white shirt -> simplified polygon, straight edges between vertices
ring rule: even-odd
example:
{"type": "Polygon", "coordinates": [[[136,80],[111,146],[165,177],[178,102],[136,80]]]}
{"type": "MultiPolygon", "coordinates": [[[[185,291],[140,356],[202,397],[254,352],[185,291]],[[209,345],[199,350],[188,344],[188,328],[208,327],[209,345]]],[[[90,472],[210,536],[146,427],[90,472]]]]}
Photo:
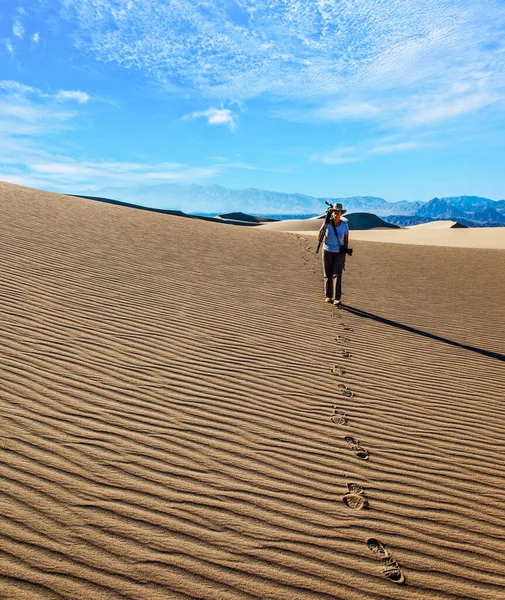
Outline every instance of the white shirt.
{"type": "Polygon", "coordinates": [[[344,244],[344,236],[349,233],[349,229],[347,221],[342,220],[338,226],[333,227],[334,220],[332,219],[326,228],[325,236],[324,239],[323,250],[333,252],[340,252],[340,246],[344,244]],[[337,236],[335,236],[335,228],[337,232],[337,236]]]}

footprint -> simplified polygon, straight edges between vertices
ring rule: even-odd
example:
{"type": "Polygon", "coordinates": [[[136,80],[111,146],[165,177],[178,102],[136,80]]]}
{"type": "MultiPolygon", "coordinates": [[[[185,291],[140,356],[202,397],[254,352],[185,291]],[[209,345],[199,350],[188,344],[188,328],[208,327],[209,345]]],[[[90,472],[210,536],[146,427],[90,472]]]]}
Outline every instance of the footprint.
{"type": "Polygon", "coordinates": [[[346,506],[354,510],[360,510],[368,508],[368,503],[367,498],[359,494],[347,494],[343,497],[343,501],[346,506]]]}
{"type": "Polygon", "coordinates": [[[405,578],[398,563],[394,560],[381,542],[374,538],[368,538],[367,543],[368,547],[372,553],[376,554],[383,562],[383,571],[385,576],[392,581],[398,584],[401,584],[405,582],[405,578]]]}
{"type": "Polygon", "coordinates": [[[349,358],[352,357],[352,353],[348,350],[342,350],[341,352],[341,356],[345,358],[349,358]]]}
{"type": "Polygon", "coordinates": [[[369,452],[360,445],[358,440],[351,436],[346,436],[344,439],[351,447],[356,456],[362,459],[367,460],[369,457],[369,452]]]}
{"type": "Polygon", "coordinates": [[[389,553],[384,546],[380,541],[374,538],[369,538],[366,542],[368,547],[371,552],[377,555],[381,558],[391,558],[389,553]]]}
{"type": "Polygon", "coordinates": [[[348,493],[343,497],[343,501],[348,507],[352,509],[357,510],[368,508],[368,500],[365,495],[362,487],[358,484],[352,483],[348,483],[348,493]]]}
{"type": "Polygon", "coordinates": [[[402,584],[405,582],[405,578],[398,563],[389,557],[383,560],[383,571],[386,577],[392,581],[398,584],[402,584]]]}
{"type": "Polygon", "coordinates": [[[334,365],[332,368],[332,373],[338,376],[343,376],[341,375],[345,374],[345,370],[341,367],[338,365],[334,365]]]}
{"type": "Polygon", "coordinates": [[[364,491],[362,487],[358,484],[353,483],[349,483],[347,484],[348,488],[348,493],[359,494],[364,494],[364,491]]]}
{"type": "Polygon", "coordinates": [[[343,425],[347,424],[347,419],[346,414],[345,412],[341,410],[337,410],[336,406],[333,406],[335,413],[331,417],[331,421],[336,424],[343,425]]]}
{"type": "Polygon", "coordinates": [[[338,336],[334,339],[339,343],[347,343],[351,341],[351,339],[347,337],[338,336]]]}
{"type": "Polygon", "coordinates": [[[351,398],[355,395],[354,394],[345,384],[339,384],[338,387],[340,389],[343,396],[351,398]]]}

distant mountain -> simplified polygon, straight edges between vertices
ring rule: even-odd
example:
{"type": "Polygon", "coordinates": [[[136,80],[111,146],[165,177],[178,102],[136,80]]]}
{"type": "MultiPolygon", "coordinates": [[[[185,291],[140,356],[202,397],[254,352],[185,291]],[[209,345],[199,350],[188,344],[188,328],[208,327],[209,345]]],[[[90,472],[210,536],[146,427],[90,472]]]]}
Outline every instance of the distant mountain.
{"type": "Polygon", "coordinates": [[[493,208],[489,207],[479,212],[474,212],[472,220],[480,222],[505,223],[505,216],[493,208]]]}
{"type": "Polygon", "coordinates": [[[85,191],[82,195],[100,196],[133,203],[139,205],[165,209],[169,208],[181,210],[187,213],[209,213],[218,214],[232,212],[242,212],[253,215],[276,213],[294,214],[307,213],[318,214],[325,211],[324,203],[315,197],[307,196],[302,194],[275,192],[253,188],[234,190],[215,185],[206,186],[194,185],[187,186],[169,183],[152,186],[143,186],[123,188],[105,188],[95,192],[85,191]]]}
{"type": "Polygon", "coordinates": [[[475,226],[505,226],[505,200],[496,201],[476,196],[462,196],[435,198],[427,202],[413,201],[388,202],[382,198],[370,196],[336,197],[332,198],[324,197],[319,198],[302,194],[277,192],[252,188],[235,190],[216,185],[184,185],[169,183],[160,185],[114,188],[106,188],[94,191],[84,191],[80,196],[100,196],[140,206],[166,210],[180,210],[190,214],[217,214],[240,212],[256,216],[271,217],[281,215],[286,218],[303,215],[321,215],[327,210],[326,202],[332,203],[341,202],[349,213],[372,213],[380,217],[387,217],[386,221],[399,224],[392,217],[406,216],[420,219],[435,220],[448,219],[471,223],[475,226]]]}
{"type": "MultiPolygon", "coordinates": [[[[318,198],[319,202],[333,204],[340,201],[348,212],[370,212],[377,215],[386,214],[392,204],[381,198],[369,196],[353,196],[355,197],[333,198],[318,198]]],[[[326,204],[323,208],[326,209],[326,204]]]]}
{"type": "Polygon", "coordinates": [[[503,215],[505,215],[505,200],[501,200],[497,201],[491,201],[491,202],[488,206],[492,207],[493,208],[498,212],[503,215]]]}
{"type": "Polygon", "coordinates": [[[433,221],[433,219],[426,217],[418,217],[406,215],[390,215],[382,218],[383,220],[389,223],[397,225],[401,227],[407,227],[425,223],[433,221]]]}
{"type": "Polygon", "coordinates": [[[412,215],[418,217],[427,217],[438,220],[455,220],[466,217],[464,212],[448,202],[444,199],[435,198],[423,205],[412,215]]]}
{"type": "Polygon", "coordinates": [[[456,197],[446,197],[442,199],[452,206],[466,213],[469,213],[481,210],[486,207],[493,206],[497,203],[496,202],[486,198],[474,196],[460,196],[456,197]]]}
{"type": "Polygon", "coordinates": [[[399,201],[401,202],[390,203],[390,213],[397,215],[412,215],[423,206],[423,203],[419,201],[411,201],[413,202],[405,201],[399,201]]]}

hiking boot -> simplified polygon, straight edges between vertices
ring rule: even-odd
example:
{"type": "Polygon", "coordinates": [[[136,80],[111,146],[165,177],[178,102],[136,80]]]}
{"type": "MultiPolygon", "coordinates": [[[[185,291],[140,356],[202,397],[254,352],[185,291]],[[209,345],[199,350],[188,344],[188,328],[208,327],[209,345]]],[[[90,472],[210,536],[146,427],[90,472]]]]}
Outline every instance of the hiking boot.
{"type": "Polygon", "coordinates": [[[334,300],[334,305],[338,305],[337,306],[342,304],[341,300],[334,300]]]}
{"type": "Polygon", "coordinates": [[[331,298],[329,297],[325,297],[325,302],[327,303],[331,303],[333,302],[331,298]]]}

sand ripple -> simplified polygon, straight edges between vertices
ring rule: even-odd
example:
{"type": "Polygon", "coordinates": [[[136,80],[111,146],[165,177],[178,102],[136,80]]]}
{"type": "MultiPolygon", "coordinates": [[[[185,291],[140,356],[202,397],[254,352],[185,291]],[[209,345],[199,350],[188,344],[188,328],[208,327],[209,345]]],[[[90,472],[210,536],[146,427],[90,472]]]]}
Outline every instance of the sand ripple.
{"type": "Polygon", "coordinates": [[[505,252],[357,242],[344,279],[344,310],[325,305],[313,241],[294,235],[203,222],[48,194],[0,183],[4,214],[0,224],[1,448],[0,597],[11,599],[318,599],[497,599],[505,597],[504,434],[505,315],[502,307],[505,252]],[[407,578],[402,586],[384,576],[388,565],[370,553],[368,539],[379,540],[407,578]],[[345,436],[355,439],[368,452],[368,460],[359,459],[345,436]],[[358,511],[341,499],[350,493],[365,497],[358,511]]]}

